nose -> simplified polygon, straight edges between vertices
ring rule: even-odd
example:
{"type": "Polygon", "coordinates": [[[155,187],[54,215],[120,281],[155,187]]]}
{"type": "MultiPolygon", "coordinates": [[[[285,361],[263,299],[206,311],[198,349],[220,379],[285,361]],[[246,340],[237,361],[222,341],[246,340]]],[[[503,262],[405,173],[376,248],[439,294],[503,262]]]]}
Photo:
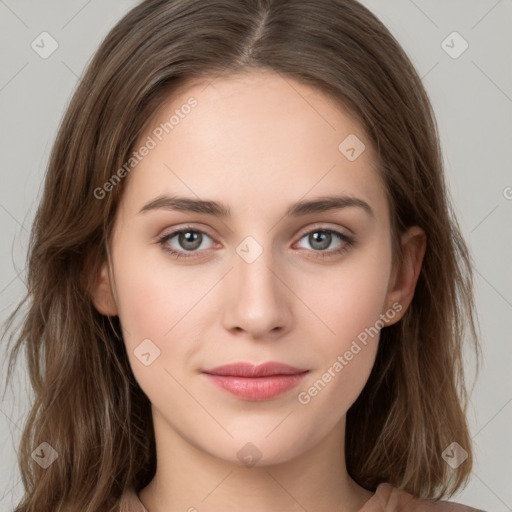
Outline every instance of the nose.
{"type": "Polygon", "coordinates": [[[226,276],[225,301],[226,306],[223,312],[223,322],[226,329],[236,334],[244,333],[249,337],[255,339],[267,339],[281,336],[290,329],[292,320],[292,302],[293,294],[287,281],[285,273],[272,257],[270,250],[265,250],[255,261],[249,262],[234,254],[234,269],[226,276]]]}

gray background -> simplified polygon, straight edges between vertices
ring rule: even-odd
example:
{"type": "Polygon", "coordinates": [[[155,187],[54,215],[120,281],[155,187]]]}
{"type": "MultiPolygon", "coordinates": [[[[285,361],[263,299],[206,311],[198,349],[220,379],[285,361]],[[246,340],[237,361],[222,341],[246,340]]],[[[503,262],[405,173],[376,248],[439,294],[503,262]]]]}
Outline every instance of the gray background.
{"type": "MultiPolygon", "coordinates": [[[[469,419],[475,446],[476,465],[470,484],[451,499],[488,511],[501,512],[512,510],[512,373],[511,313],[512,305],[512,242],[511,229],[512,197],[512,67],[512,0],[364,0],[364,4],[376,14],[399,40],[415,65],[431,98],[437,116],[450,191],[462,230],[470,247],[476,268],[476,299],[482,336],[483,366],[471,396],[469,419]],[[470,46],[455,59],[464,41],[448,36],[457,31],[470,46]]],[[[84,67],[106,34],[119,18],[137,2],[126,0],[0,0],[0,107],[1,111],[0,154],[0,321],[4,320],[25,291],[25,256],[30,227],[41,190],[42,180],[50,149],[60,120],[84,67]],[[46,59],[41,58],[30,45],[44,30],[58,42],[58,49],[46,59]]],[[[11,511],[23,493],[15,453],[28,403],[28,381],[22,365],[16,372],[13,391],[9,388],[0,406],[0,511],[11,511]]],[[[471,384],[473,361],[468,352],[467,363],[471,384]]]]}

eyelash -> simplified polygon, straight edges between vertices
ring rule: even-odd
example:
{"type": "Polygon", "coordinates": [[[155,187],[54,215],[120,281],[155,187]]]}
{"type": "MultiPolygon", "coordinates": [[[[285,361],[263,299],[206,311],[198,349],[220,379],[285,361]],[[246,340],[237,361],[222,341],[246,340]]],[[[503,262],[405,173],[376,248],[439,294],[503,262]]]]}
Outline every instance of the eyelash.
{"type": "MultiPolygon", "coordinates": [[[[314,258],[322,258],[320,259],[330,258],[344,254],[348,249],[354,245],[354,239],[338,231],[328,228],[315,228],[304,233],[300,236],[299,240],[310,234],[319,232],[332,234],[338,237],[344,243],[340,248],[327,251],[313,251],[315,254],[314,258]]],[[[166,252],[177,259],[186,259],[197,257],[194,255],[201,251],[188,251],[190,255],[185,251],[179,251],[170,248],[166,243],[177,235],[188,232],[200,233],[211,238],[206,232],[192,227],[185,227],[167,234],[162,235],[157,242],[162,248],[166,252]]]]}

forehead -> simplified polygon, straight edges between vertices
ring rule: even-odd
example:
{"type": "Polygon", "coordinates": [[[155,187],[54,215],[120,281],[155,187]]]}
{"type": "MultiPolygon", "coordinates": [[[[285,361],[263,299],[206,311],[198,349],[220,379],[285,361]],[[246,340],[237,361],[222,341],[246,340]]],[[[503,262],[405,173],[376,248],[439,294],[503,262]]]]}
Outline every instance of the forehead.
{"type": "Polygon", "coordinates": [[[356,195],[371,203],[374,210],[385,208],[385,191],[376,164],[374,151],[361,124],[336,101],[319,90],[278,73],[256,70],[244,74],[220,78],[201,79],[181,85],[161,106],[146,126],[145,131],[135,148],[141,147],[151,138],[155,145],[131,173],[124,193],[134,208],[162,193],[186,195],[220,200],[230,205],[232,212],[271,210],[280,203],[290,203],[310,196],[331,195],[335,193],[356,195]]]}

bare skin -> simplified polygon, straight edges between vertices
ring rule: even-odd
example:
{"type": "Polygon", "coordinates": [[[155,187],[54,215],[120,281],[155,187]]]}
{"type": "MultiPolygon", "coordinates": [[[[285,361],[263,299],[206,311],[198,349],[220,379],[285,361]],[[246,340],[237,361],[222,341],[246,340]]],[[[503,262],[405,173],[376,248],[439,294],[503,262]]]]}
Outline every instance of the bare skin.
{"type": "Polygon", "coordinates": [[[130,173],[118,212],[112,243],[112,273],[106,261],[96,282],[94,306],[105,315],[119,315],[127,350],[135,377],[151,401],[157,448],[157,472],[150,484],[138,493],[148,512],[198,511],[203,512],[281,511],[356,512],[374,494],[358,485],[346,472],[344,445],[346,412],[359,395],[368,378],[376,356],[379,335],[372,337],[338,372],[332,369],[338,357],[349,351],[354,339],[384,316],[384,325],[398,322],[411,302],[427,242],[423,230],[413,226],[401,238],[405,258],[400,266],[392,260],[389,209],[372,146],[360,124],[332,100],[315,89],[274,73],[254,71],[248,74],[192,84],[176,93],[159,111],[140,140],[142,145],[154,129],[192,96],[199,102],[130,173]],[[271,400],[257,401],[241,399],[211,384],[201,370],[239,361],[257,363],[276,361],[310,370],[299,386],[271,400]],[[144,205],[163,194],[221,202],[231,209],[229,217],[161,208],[140,212],[144,205]],[[332,195],[356,197],[370,205],[373,215],[357,205],[287,218],[284,213],[294,203],[332,195]],[[353,162],[337,146],[352,133],[367,146],[353,162]],[[133,351],[147,338],[161,351],[150,365],[144,365],[133,351]],[[178,234],[159,245],[159,237],[185,227],[203,239],[196,247],[178,234]],[[353,238],[352,246],[334,234],[321,240],[307,235],[330,229],[353,238]],[[317,394],[307,393],[310,388],[331,368],[331,378],[317,394]],[[238,453],[245,447],[258,462],[247,466],[238,453]],[[190,257],[178,259],[164,250],[165,246],[190,257]],[[298,401],[300,391],[309,397],[308,404],[298,401]]]}

